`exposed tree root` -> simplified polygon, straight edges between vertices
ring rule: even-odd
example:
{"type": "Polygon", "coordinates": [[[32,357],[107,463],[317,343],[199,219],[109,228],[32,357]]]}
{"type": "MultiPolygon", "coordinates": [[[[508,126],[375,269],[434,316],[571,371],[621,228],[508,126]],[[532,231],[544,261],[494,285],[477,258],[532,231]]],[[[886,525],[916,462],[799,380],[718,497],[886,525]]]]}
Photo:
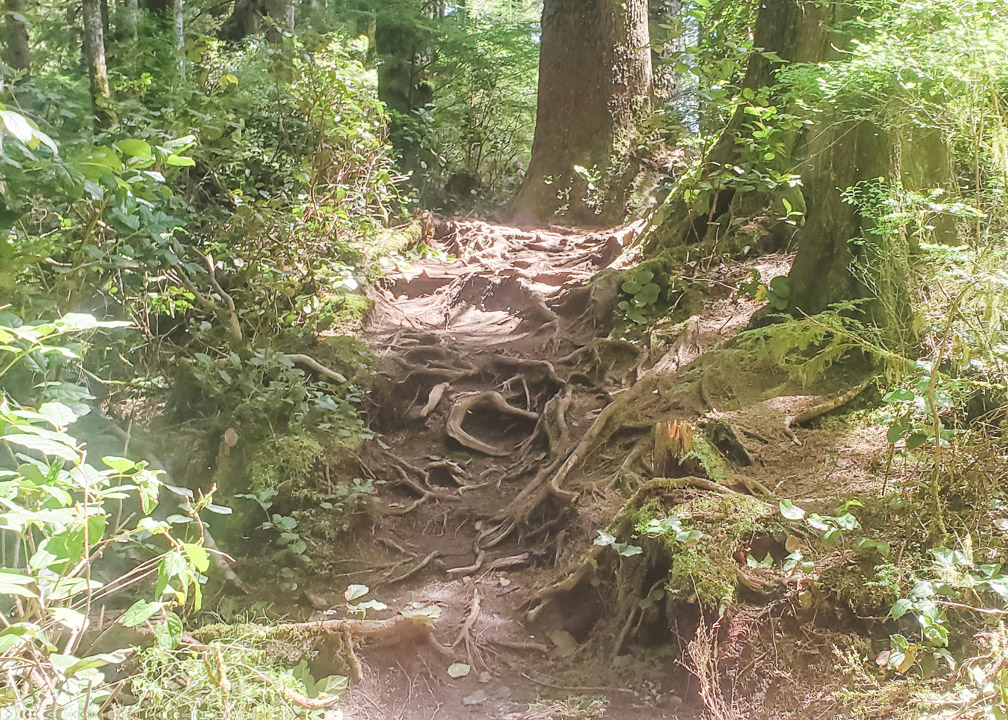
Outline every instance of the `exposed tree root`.
{"type": "Polygon", "coordinates": [[[440,552],[435,550],[430,553],[408,570],[401,574],[383,581],[383,585],[390,585],[402,582],[417,574],[429,565],[435,558],[440,557],[440,552]]]}
{"type": "Polygon", "coordinates": [[[445,392],[450,386],[450,382],[442,382],[435,385],[431,390],[428,396],[427,402],[421,410],[420,414],[421,418],[425,418],[437,407],[445,392]]]}
{"type": "Polygon", "coordinates": [[[304,366],[333,381],[341,384],[347,382],[347,378],[342,374],[323,365],[309,355],[298,353],[284,355],[284,358],[295,364],[304,366]]]}
{"type": "Polygon", "coordinates": [[[784,431],[795,445],[802,445],[791,427],[808,422],[820,416],[840,408],[859,396],[874,381],[874,376],[870,376],[856,386],[846,391],[793,415],[787,416],[784,423],[784,431]]]}
{"type": "Polygon", "coordinates": [[[467,415],[472,408],[483,403],[489,403],[502,413],[516,416],[535,421],[539,419],[539,413],[533,411],[520,409],[508,403],[499,392],[492,391],[486,391],[457,398],[450,412],[446,424],[446,433],[463,446],[491,456],[503,457],[511,454],[511,450],[497,447],[476,438],[462,428],[467,415]]]}
{"type": "Polygon", "coordinates": [[[485,667],[485,664],[479,656],[477,650],[475,639],[473,635],[473,628],[480,612],[480,597],[478,588],[474,585],[472,598],[470,602],[470,610],[465,620],[462,625],[456,638],[451,647],[454,648],[463,643],[466,650],[466,655],[470,665],[476,668],[478,663],[485,667]]]}

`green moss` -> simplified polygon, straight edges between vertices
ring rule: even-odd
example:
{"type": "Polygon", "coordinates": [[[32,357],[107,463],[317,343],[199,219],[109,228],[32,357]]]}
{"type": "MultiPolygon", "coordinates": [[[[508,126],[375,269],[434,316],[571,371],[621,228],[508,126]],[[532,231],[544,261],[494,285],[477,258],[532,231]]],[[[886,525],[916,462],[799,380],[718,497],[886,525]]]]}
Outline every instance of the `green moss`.
{"type": "Polygon", "coordinates": [[[738,548],[758,532],[772,532],[772,507],[754,498],[722,493],[702,493],[675,507],[671,513],[657,500],[647,500],[626,517],[633,520],[636,531],[643,535],[654,519],[676,528],[650,537],[644,544],[659,543],[659,547],[645,548],[645,553],[652,557],[664,555],[669,566],[666,588],[670,593],[687,601],[697,600],[705,608],[725,607],[734,600],[738,584],[738,564],[735,557],[738,548]],[[691,531],[700,531],[704,536],[697,542],[686,542],[682,538],[691,531]]]}
{"type": "Polygon", "coordinates": [[[313,471],[325,452],[322,444],[312,436],[305,434],[282,435],[268,442],[262,443],[250,464],[251,491],[257,493],[267,489],[277,490],[291,497],[299,497],[311,488],[313,471]]]}
{"type": "Polygon", "coordinates": [[[349,335],[327,336],[320,338],[321,353],[326,359],[331,361],[333,367],[338,368],[346,375],[349,381],[363,389],[369,389],[379,368],[380,363],[364,341],[349,335]]]}
{"type": "Polygon", "coordinates": [[[707,478],[719,483],[726,481],[730,472],[728,465],[717,449],[711,444],[703,434],[695,433],[693,439],[694,446],[691,454],[698,462],[707,478]]]}
{"type": "Polygon", "coordinates": [[[360,293],[352,292],[332,295],[322,298],[319,310],[319,320],[318,327],[345,333],[360,331],[363,327],[365,315],[372,303],[367,297],[360,293]]]}

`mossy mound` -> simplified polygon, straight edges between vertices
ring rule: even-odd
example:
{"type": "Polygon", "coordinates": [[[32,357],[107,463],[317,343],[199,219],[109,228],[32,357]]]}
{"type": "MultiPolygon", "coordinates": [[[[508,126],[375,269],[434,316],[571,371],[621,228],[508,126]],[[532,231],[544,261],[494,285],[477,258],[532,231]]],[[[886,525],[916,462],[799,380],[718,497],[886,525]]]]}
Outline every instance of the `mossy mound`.
{"type": "Polygon", "coordinates": [[[739,584],[740,553],[744,562],[744,550],[758,533],[772,533],[776,528],[773,509],[768,505],[752,497],[725,493],[698,492],[682,502],[669,507],[663,500],[651,499],[631,514],[634,532],[645,544],[645,553],[653,567],[667,567],[665,589],[676,599],[689,601],[696,600],[705,609],[726,607],[734,602],[739,584]]]}

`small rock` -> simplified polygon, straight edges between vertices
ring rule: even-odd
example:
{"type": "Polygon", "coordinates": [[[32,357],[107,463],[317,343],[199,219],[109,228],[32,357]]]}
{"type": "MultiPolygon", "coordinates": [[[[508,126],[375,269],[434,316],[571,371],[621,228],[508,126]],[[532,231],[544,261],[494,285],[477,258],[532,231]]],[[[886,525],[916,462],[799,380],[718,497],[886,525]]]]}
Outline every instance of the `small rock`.
{"type": "Polygon", "coordinates": [[[463,698],[463,704],[467,706],[472,705],[481,704],[487,701],[489,698],[486,692],[480,689],[463,698]]]}
{"type": "Polygon", "coordinates": [[[683,700],[678,696],[674,694],[670,694],[666,696],[664,704],[670,709],[674,710],[678,708],[683,704],[683,700]]]}
{"type": "Polygon", "coordinates": [[[567,657],[577,650],[578,644],[575,638],[568,632],[564,630],[556,630],[550,633],[549,637],[555,646],[560,657],[567,657]]]}

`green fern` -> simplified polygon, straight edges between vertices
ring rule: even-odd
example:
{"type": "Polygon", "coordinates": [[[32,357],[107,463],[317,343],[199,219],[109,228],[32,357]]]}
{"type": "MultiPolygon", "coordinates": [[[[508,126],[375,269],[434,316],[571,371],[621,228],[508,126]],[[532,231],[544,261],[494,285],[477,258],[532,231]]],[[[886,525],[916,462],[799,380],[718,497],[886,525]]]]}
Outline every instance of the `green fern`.
{"type": "Polygon", "coordinates": [[[887,372],[897,373],[905,364],[903,357],[887,349],[878,328],[867,324],[858,318],[864,316],[862,301],[849,301],[835,304],[819,314],[792,319],[785,322],[742,332],[737,339],[739,347],[748,351],[757,361],[785,371],[791,379],[804,386],[823,376],[836,363],[859,354],[886,365],[887,372]]]}

